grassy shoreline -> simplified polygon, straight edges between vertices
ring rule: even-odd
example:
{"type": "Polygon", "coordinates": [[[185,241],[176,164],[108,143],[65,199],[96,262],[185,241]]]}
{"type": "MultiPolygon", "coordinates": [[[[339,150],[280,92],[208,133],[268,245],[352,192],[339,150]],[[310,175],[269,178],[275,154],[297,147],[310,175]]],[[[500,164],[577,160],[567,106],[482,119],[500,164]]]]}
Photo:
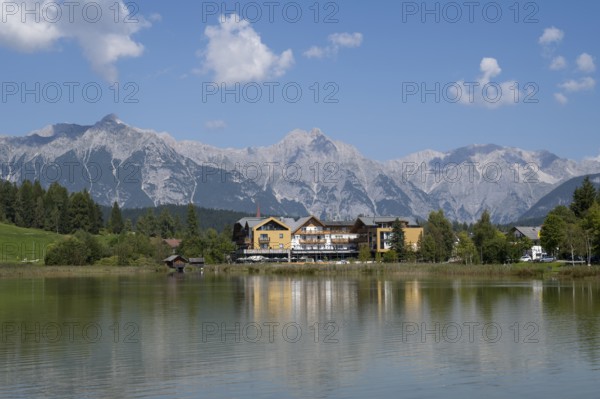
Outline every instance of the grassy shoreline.
{"type": "Polygon", "coordinates": [[[130,275],[162,272],[166,273],[169,269],[163,266],[126,266],[122,267],[110,266],[52,266],[34,265],[28,264],[24,265],[16,264],[8,264],[6,265],[0,265],[0,278],[20,278],[43,277],[79,277],[92,276],[115,275],[130,275]]]}
{"type": "Polygon", "coordinates": [[[364,264],[357,263],[346,265],[326,264],[322,265],[308,264],[268,264],[246,265],[217,265],[205,266],[204,271],[235,274],[294,275],[313,275],[324,276],[347,275],[396,275],[419,276],[462,276],[485,277],[504,277],[509,276],[530,278],[535,277],[542,277],[554,272],[546,266],[540,265],[526,267],[511,265],[471,265],[441,264],[417,264],[413,263],[399,264],[364,264]]]}
{"type": "MultiPolygon", "coordinates": [[[[399,276],[438,276],[449,277],[502,278],[510,277],[527,279],[536,278],[561,278],[572,279],[591,278],[600,279],[600,267],[574,266],[560,266],[556,264],[472,265],[442,264],[364,264],[357,263],[345,265],[325,264],[294,264],[208,265],[204,267],[204,273],[212,273],[238,275],[328,276],[366,276],[370,275],[399,276]]],[[[124,267],[112,266],[51,266],[14,264],[12,265],[0,265],[0,278],[59,277],[76,277],[114,275],[129,275],[155,273],[166,273],[173,271],[164,266],[128,266],[124,267]]],[[[185,271],[193,271],[197,269],[188,267],[185,271]]]]}

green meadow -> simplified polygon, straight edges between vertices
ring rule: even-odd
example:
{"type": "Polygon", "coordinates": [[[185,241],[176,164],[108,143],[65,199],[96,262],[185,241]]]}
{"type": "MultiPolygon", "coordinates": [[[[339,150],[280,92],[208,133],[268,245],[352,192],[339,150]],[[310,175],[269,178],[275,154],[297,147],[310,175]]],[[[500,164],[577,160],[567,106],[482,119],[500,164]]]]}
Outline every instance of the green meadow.
{"type": "Polygon", "coordinates": [[[41,230],[22,228],[10,225],[0,223],[0,264],[34,263],[42,265],[44,262],[44,258],[48,245],[64,239],[65,236],[50,232],[41,230]]]}

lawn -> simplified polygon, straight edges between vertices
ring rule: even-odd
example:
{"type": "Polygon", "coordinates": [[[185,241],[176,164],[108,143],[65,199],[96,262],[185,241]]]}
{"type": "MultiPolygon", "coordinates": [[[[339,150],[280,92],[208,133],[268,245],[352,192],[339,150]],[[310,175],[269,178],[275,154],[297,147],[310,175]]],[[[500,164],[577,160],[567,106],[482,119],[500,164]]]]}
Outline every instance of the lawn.
{"type": "Polygon", "coordinates": [[[8,225],[0,223],[0,264],[10,264],[31,262],[37,264],[43,264],[46,250],[49,244],[62,240],[64,236],[54,233],[41,230],[21,228],[12,225],[8,225]]]}

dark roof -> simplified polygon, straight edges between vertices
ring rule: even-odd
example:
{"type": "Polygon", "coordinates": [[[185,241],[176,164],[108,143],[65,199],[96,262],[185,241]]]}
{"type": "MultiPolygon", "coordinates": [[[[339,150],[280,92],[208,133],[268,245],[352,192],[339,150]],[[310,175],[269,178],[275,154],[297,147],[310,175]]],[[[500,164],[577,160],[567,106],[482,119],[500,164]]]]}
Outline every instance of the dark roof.
{"type": "Polygon", "coordinates": [[[249,228],[252,228],[264,220],[268,219],[267,218],[249,217],[245,217],[237,221],[237,224],[239,224],[243,227],[245,227],[247,223],[249,228]]]}
{"type": "Polygon", "coordinates": [[[162,261],[164,262],[172,262],[179,258],[183,260],[187,263],[189,261],[186,258],[180,255],[172,255],[162,261]]]}
{"type": "Polygon", "coordinates": [[[416,226],[417,224],[415,219],[411,217],[393,216],[379,216],[375,217],[360,217],[358,218],[364,225],[369,226],[375,226],[379,223],[393,223],[397,219],[405,222],[410,226],[416,226]]]}
{"type": "Polygon", "coordinates": [[[355,222],[355,220],[351,220],[353,221],[328,221],[322,222],[327,226],[337,227],[342,226],[353,226],[355,222]]]}
{"type": "Polygon", "coordinates": [[[539,240],[540,238],[541,226],[533,226],[535,227],[527,226],[517,226],[512,229],[519,232],[524,236],[534,241],[539,240]]]}

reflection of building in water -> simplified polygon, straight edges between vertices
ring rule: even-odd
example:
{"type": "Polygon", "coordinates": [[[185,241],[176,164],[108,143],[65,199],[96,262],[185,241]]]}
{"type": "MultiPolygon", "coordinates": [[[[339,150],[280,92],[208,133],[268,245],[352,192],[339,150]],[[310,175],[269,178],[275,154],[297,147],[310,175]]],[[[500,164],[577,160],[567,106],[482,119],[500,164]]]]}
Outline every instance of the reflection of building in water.
{"type": "Polygon", "coordinates": [[[420,320],[422,311],[422,299],[420,282],[417,280],[412,281],[406,281],[404,285],[404,297],[405,306],[404,313],[407,320],[420,320]]]}
{"type": "MultiPolygon", "coordinates": [[[[252,321],[288,322],[301,321],[313,322],[334,319],[334,313],[339,313],[340,309],[345,313],[356,312],[358,286],[356,282],[346,280],[342,281],[331,279],[269,279],[257,276],[251,276],[245,280],[245,292],[247,315],[248,319],[252,321]]],[[[385,303],[387,310],[392,302],[391,283],[381,283],[381,304],[385,303]]]]}
{"type": "Polygon", "coordinates": [[[540,301],[540,303],[543,299],[543,290],[544,286],[543,281],[537,280],[535,280],[531,282],[534,298],[540,301]]]}
{"type": "Polygon", "coordinates": [[[376,284],[378,317],[380,321],[384,321],[388,318],[386,316],[392,312],[393,312],[394,302],[393,290],[393,286],[392,282],[387,280],[385,281],[377,280],[376,284]]]}
{"type": "Polygon", "coordinates": [[[263,277],[253,276],[245,279],[245,296],[247,301],[248,317],[252,321],[258,321],[262,319],[270,321],[277,321],[278,318],[291,315],[292,311],[293,293],[293,283],[290,279],[282,280],[271,280],[263,277]]]}

